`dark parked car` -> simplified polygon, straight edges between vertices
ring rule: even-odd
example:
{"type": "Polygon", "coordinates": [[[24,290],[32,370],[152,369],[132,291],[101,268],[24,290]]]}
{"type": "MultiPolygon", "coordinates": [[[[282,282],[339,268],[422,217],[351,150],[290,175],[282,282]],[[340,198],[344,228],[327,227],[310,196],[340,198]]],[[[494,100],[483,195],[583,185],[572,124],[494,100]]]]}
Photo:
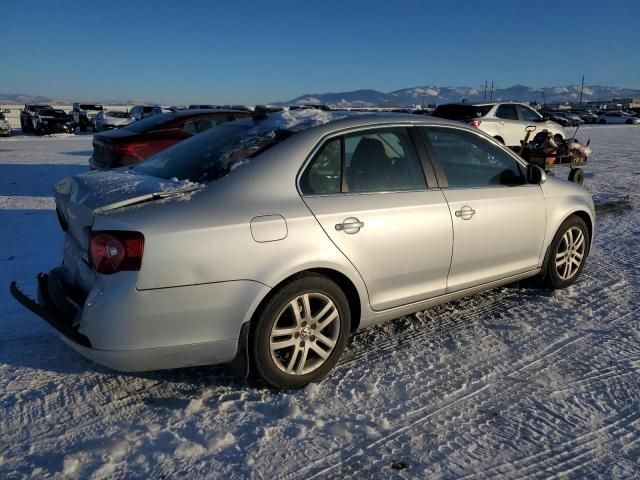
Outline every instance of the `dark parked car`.
{"type": "Polygon", "coordinates": [[[136,164],[161,151],[185,139],[221,123],[251,116],[251,114],[243,111],[225,110],[178,110],[173,112],[158,114],[151,117],[134,122],[119,129],[97,134],[93,139],[93,154],[89,161],[91,168],[103,170],[136,164]]]}
{"type": "Polygon", "coordinates": [[[74,127],[79,127],[81,132],[86,132],[88,127],[93,125],[93,119],[99,112],[103,110],[103,105],[90,104],[74,103],[73,106],[72,112],[74,123],[74,127]]]}
{"type": "Polygon", "coordinates": [[[42,108],[37,111],[33,117],[34,133],[37,135],[42,135],[56,133],[74,133],[75,127],[72,117],[63,110],[50,108],[42,108]]]}
{"type": "Polygon", "coordinates": [[[23,133],[34,132],[35,130],[35,121],[34,117],[40,109],[49,109],[53,107],[45,104],[25,104],[20,114],[20,119],[21,129],[23,133]]]}

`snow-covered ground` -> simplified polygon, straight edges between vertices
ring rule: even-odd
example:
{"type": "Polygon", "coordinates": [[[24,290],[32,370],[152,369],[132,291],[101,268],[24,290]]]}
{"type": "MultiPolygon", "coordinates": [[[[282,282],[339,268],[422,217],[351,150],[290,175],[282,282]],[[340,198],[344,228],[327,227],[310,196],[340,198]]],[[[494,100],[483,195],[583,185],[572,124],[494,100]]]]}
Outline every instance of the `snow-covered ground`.
{"type": "Polygon", "coordinates": [[[594,193],[599,212],[595,245],[580,281],[568,290],[549,292],[522,285],[506,287],[407,317],[355,334],[341,363],[328,378],[301,391],[282,393],[256,383],[240,384],[222,366],[140,374],[118,374],[92,363],[71,350],[38,318],[21,307],[9,296],[8,285],[13,278],[34,294],[35,275],[56,266],[61,256],[61,235],[53,209],[50,186],[60,178],[87,170],[92,136],[20,137],[0,139],[0,478],[44,477],[87,478],[306,478],[476,478],[569,477],[639,478],[640,466],[640,127],[629,126],[581,127],[579,137],[592,139],[593,152],[585,184],[594,193]]]}

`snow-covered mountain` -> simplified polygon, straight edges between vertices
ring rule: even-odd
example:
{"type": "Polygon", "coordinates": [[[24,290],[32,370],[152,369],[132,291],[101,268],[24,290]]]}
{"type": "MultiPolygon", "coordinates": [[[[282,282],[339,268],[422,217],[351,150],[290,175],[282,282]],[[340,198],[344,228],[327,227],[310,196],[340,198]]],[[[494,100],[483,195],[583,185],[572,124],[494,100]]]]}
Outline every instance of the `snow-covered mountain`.
{"type": "MultiPolygon", "coordinates": [[[[345,92],[303,95],[286,102],[279,102],[283,104],[320,103],[342,107],[367,107],[388,105],[393,106],[407,106],[419,104],[438,104],[450,102],[471,101],[482,101],[484,97],[484,89],[468,87],[453,87],[421,86],[397,90],[387,93],[369,89],[345,92]]],[[[493,101],[536,101],[542,103],[545,98],[547,103],[560,103],[576,101],[580,98],[580,85],[560,86],[537,88],[521,85],[516,85],[511,87],[493,90],[493,101]]],[[[597,85],[584,87],[583,101],[600,100],[611,100],[615,98],[640,98],[640,90],[597,85]]],[[[489,92],[486,93],[486,101],[490,98],[489,92]]]]}

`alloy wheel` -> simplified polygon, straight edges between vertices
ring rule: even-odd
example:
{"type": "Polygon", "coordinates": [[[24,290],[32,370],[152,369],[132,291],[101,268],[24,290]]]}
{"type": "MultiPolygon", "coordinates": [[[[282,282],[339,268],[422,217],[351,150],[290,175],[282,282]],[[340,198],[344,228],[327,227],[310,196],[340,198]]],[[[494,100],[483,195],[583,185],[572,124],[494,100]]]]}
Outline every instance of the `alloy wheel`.
{"type": "Polygon", "coordinates": [[[317,369],[324,364],[335,348],[340,334],[340,318],[338,309],[332,300],[324,294],[318,293],[305,293],[295,297],[282,309],[273,325],[270,334],[270,346],[271,358],[279,370],[290,375],[305,375],[317,369]]]}
{"type": "Polygon", "coordinates": [[[574,277],[580,268],[584,258],[586,245],[585,242],[585,237],[582,231],[579,227],[573,226],[566,231],[561,240],[555,258],[556,271],[562,280],[569,280],[574,277]]]}

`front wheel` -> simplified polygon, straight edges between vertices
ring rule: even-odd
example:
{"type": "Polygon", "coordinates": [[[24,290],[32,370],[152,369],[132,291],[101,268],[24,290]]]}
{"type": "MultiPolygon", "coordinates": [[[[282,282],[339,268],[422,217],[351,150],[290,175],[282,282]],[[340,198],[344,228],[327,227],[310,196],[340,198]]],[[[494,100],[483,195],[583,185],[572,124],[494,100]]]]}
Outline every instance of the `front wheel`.
{"type": "Polygon", "coordinates": [[[582,169],[580,168],[572,168],[569,173],[568,180],[577,184],[582,185],[584,182],[584,173],[582,169]]]}
{"type": "Polygon", "coordinates": [[[588,229],[584,220],[576,215],[572,215],[564,221],[558,230],[550,246],[544,279],[547,286],[556,289],[565,288],[575,283],[581,272],[589,252],[590,239],[588,229]]]}
{"type": "Polygon", "coordinates": [[[276,388],[289,389],[302,387],[311,382],[320,380],[335,366],[346,344],[350,328],[350,313],[347,299],[344,293],[335,283],[325,276],[317,274],[308,274],[297,278],[280,289],[274,296],[269,299],[257,318],[252,334],[251,351],[257,371],[265,381],[276,388]]]}

